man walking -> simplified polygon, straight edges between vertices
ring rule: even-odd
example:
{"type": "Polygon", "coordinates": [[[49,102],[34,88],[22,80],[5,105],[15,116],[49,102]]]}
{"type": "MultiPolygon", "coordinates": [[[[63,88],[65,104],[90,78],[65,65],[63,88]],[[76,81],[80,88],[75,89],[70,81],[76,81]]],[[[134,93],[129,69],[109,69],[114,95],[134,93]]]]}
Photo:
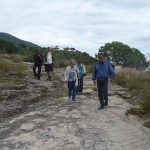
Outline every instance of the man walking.
{"type": "Polygon", "coordinates": [[[108,78],[110,78],[110,82],[113,82],[113,78],[115,77],[115,73],[113,69],[112,68],[111,64],[107,61],[104,60],[104,55],[101,53],[99,53],[98,56],[98,62],[94,65],[92,78],[94,85],[96,84],[96,80],[97,80],[98,94],[99,99],[100,103],[100,107],[97,109],[102,109],[106,106],[108,106],[108,78]]]}

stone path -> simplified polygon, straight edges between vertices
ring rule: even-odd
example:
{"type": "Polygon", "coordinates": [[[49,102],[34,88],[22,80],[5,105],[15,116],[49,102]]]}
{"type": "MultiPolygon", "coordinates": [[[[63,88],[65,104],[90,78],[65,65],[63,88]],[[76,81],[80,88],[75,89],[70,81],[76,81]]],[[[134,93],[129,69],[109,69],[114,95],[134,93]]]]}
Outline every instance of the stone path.
{"type": "Polygon", "coordinates": [[[99,103],[95,89],[90,79],[90,77],[86,76],[85,81],[84,91],[82,95],[77,95],[77,101],[73,102],[66,97],[54,98],[51,101],[51,97],[45,101],[40,100],[40,103],[30,104],[26,109],[26,111],[11,117],[6,118],[4,122],[0,123],[0,150],[150,150],[150,130],[142,126],[137,120],[134,116],[125,116],[126,111],[130,108],[130,104],[123,98],[130,98],[130,95],[126,91],[126,90],[116,85],[112,84],[109,85],[109,106],[102,110],[98,110],[99,103]]]}

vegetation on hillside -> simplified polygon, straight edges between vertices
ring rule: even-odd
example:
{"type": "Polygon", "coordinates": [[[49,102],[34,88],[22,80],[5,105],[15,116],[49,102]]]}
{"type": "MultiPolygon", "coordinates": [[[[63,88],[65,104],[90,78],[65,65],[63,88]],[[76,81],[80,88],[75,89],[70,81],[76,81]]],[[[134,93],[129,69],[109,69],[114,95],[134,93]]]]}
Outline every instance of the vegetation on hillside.
{"type": "Polygon", "coordinates": [[[3,40],[0,39],[0,53],[9,53],[9,54],[13,53],[17,53],[18,51],[18,49],[14,44],[7,41],[3,40]]]}
{"type": "MultiPolygon", "coordinates": [[[[78,51],[76,50],[77,51],[61,50],[57,50],[52,48],[52,52],[54,57],[54,67],[65,67],[69,65],[69,61],[73,59],[74,60],[76,61],[81,60],[83,64],[89,65],[93,65],[94,62],[96,62],[96,59],[91,56],[87,53],[78,51]]],[[[33,53],[34,49],[33,49],[31,50],[30,50],[25,54],[24,61],[33,62],[33,53]]],[[[44,48],[43,48],[39,49],[39,50],[44,57],[45,53],[46,49],[44,48]]]]}
{"type": "MultiPolygon", "coordinates": [[[[42,48],[33,43],[24,41],[17,38],[9,34],[5,33],[0,33],[0,53],[2,54],[6,53],[7,54],[17,54],[21,56],[22,56],[23,61],[29,62],[33,62],[33,53],[35,49],[38,49],[44,57],[44,54],[46,50],[45,48],[42,48]]],[[[70,60],[73,59],[77,61],[78,59],[82,60],[82,64],[83,63],[88,65],[93,63],[97,60],[95,58],[91,57],[88,53],[82,52],[79,51],[74,48],[66,49],[65,47],[63,50],[59,50],[58,46],[54,47],[56,48],[52,48],[52,52],[55,58],[54,68],[55,67],[66,67],[69,63],[70,60]]],[[[13,61],[19,61],[17,59],[13,61]]],[[[14,58],[16,58],[15,56],[14,58]]]]}

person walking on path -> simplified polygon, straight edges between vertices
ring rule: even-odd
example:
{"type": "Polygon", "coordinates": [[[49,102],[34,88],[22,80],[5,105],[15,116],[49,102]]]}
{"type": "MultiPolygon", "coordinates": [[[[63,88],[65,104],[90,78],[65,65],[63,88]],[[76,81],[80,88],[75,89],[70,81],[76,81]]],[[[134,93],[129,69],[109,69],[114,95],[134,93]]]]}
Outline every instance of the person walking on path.
{"type": "Polygon", "coordinates": [[[72,60],[70,61],[70,65],[66,68],[65,73],[65,82],[66,82],[68,86],[68,90],[69,100],[71,97],[74,102],[76,99],[76,83],[77,77],[78,71],[79,73],[77,66],[76,68],[75,62],[76,61],[72,60]]]}
{"type": "Polygon", "coordinates": [[[78,80],[77,93],[79,92],[82,93],[83,89],[83,79],[86,74],[86,70],[84,65],[82,63],[81,65],[81,60],[78,60],[78,61],[77,65],[76,65],[79,71],[78,76],[78,80]]]}
{"type": "Polygon", "coordinates": [[[38,79],[39,80],[40,80],[41,74],[41,70],[43,61],[43,57],[39,51],[37,50],[35,50],[33,54],[34,64],[33,69],[34,77],[38,79]],[[36,71],[37,67],[38,69],[38,74],[36,71]]]}
{"type": "Polygon", "coordinates": [[[51,77],[53,72],[53,64],[54,58],[51,51],[50,47],[48,47],[46,52],[45,53],[44,61],[45,67],[45,71],[46,71],[48,76],[47,80],[50,81],[51,81],[51,77]]]}
{"type": "Polygon", "coordinates": [[[113,82],[113,78],[115,77],[115,73],[113,69],[112,68],[111,64],[107,61],[104,60],[104,55],[101,53],[99,53],[98,56],[98,62],[94,64],[92,78],[94,85],[96,84],[96,80],[97,80],[98,94],[99,99],[100,103],[100,107],[97,109],[102,109],[106,106],[108,106],[108,78],[110,78],[110,82],[113,82]]]}

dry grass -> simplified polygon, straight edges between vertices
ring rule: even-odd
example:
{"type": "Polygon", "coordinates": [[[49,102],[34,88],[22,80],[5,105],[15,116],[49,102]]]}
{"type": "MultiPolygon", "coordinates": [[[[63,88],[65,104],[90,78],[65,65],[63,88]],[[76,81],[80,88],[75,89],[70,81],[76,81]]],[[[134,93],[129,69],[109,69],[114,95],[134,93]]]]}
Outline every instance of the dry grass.
{"type": "MultiPolygon", "coordinates": [[[[144,114],[146,113],[150,113],[150,75],[149,73],[141,72],[135,69],[127,68],[121,69],[123,70],[118,71],[115,79],[115,83],[121,86],[125,87],[129,89],[133,95],[139,96],[139,97],[141,100],[138,104],[141,106],[139,107],[141,111],[135,110],[144,114]]],[[[132,111],[133,113],[133,109],[132,107],[132,111]]]]}
{"type": "Polygon", "coordinates": [[[125,87],[129,88],[130,91],[131,89],[131,91],[135,89],[146,89],[150,88],[150,74],[148,73],[142,72],[135,69],[127,68],[125,68],[117,72],[117,75],[115,80],[117,84],[118,84],[125,87]]]}
{"type": "Polygon", "coordinates": [[[10,75],[14,75],[20,78],[22,78],[24,75],[24,71],[26,67],[21,63],[14,63],[8,60],[0,59],[0,73],[5,74],[3,73],[10,75]]]}
{"type": "Polygon", "coordinates": [[[24,56],[23,55],[15,54],[0,54],[0,58],[3,59],[9,60],[13,62],[17,62],[15,63],[19,62],[22,62],[24,58],[24,56]]]}

